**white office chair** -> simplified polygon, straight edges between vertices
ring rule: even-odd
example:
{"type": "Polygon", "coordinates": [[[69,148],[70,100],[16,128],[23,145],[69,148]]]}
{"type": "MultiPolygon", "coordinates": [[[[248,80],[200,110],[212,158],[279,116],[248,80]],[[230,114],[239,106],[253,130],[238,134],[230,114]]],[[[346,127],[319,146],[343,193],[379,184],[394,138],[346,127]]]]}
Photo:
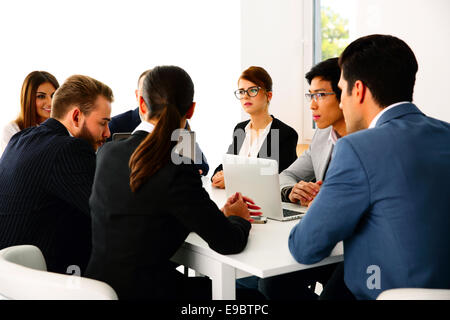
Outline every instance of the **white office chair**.
{"type": "Polygon", "coordinates": [[[396,289],[392,289],[384,291],[377,297],[377,300],[450,300],[450,289],[436,289],[414,288],[398,288],[396,289]]]}
{"type": "Polygon", "coordinates": [[[7,248],[0,250],[0,295],[7,299],[18,300],[117,300],[118,298],[114,290],[107,284],[103,282],[78,276],[59,274],[51,272],[47,272],[45,260],[39,248],[31,245],[21,245],[7,248]]]}

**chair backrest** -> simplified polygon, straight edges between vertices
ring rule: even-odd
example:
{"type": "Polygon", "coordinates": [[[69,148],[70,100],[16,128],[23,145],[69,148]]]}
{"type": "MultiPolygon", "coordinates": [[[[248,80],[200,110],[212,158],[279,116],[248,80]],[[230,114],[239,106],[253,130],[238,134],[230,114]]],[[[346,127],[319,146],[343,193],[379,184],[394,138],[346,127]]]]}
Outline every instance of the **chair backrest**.
{"type": "Polygon", "coordinates": [[[107,284],[103,282],[74,275],[65,275],[46,271],[46,267],[45,260],[39,248],[29,245],[24,245],[20,246],[14,246],[0,250],[0,295],[8,299],[19,300],[118,300],[118,298],[114,290],[107,284]]]}
{"type": "Polygon", "coordinates": [[[39,248],[31,245],[20,245],[22,246],[17,246],[6,248],[0,251],[0,255],[4,260],[29,268],[43,271],[47,270],[45,259],[42,254],[39,248]]]}
{"type": "Polygon", "coordinates": [[[415,288],[398,288],[396,289],[392,289],[384,291],[377,297],[377,300],[450,300],[450,289],[437,289],[415,288]]]}

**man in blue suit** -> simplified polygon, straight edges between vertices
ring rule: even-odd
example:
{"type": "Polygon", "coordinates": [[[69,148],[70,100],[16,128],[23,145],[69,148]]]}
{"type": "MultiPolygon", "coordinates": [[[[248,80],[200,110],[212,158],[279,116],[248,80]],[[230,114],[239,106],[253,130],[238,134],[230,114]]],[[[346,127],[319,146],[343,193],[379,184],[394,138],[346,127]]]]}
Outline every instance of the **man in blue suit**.
{"type": "MultiPolygon", "coordinates": [[[[107,141],[111,141],[114,133],[130,133],[134,131],[137,126],[141,123],[141,116],[139,112],[139,108],[138,107],[133,110],[129,110],[113,117],[109,123],[109,128],[111,133],[111,137],[107,141]]],[[[201,175],[206,176],[209,171],[209,166],[206,158],[202,151],[197,143],[195,143],[196,162],[199,162],[195,164],[201,175]]],[[[139,76],[138,81],[138,87],[135,91],[136,99],[139,103],[139,99],[142,94],[143,83],[147,74],[148,74],[150,70],[146,70],[139,76]]],[[[188,122],[186,122],[186,128],[184,129],[190,130],[188,122]]]]}
{"type": "Polygon", "coordinates": [[[338,242],[344,241],[344,277],[343,288],[324,287],[324,294],[331,297],[345,298],[341,294],[359,299],[375,299],[384,290],[403,287],[450,288],[450,201],[448,195],[450,188],[450,124],[426,116],[412,103],[414,83],[418,66],[414,54],[405,42],[392,36],[382,35],[372,35],[355,40],[344,51],[338,60],[342,70],[339,86],[342,90],[341,103],[349,135],[339,140],[336,144],[325,182],[304,218],[292,230],[289,239],[289,249],[299,263],[313,264],[328,256],[338,242]]]}

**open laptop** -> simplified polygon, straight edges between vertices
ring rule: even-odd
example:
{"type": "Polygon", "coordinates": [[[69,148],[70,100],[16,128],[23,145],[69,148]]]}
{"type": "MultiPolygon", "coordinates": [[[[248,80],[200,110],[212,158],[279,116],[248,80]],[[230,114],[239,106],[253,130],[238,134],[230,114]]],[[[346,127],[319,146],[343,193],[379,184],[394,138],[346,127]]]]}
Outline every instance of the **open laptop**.
{"type": "Polygon", "coordinates": [[[278,170],[278,164],[276,160],[257,158],[251,158],[226,154],[223,158],[223,167],[227,198],[238,192],[250,198],[260,207],[263,214],[268,218],[280,221],[286,221],[300,218],[307,212],[307,207],[291,203],[282,202],[280,188],[278,170]]]}

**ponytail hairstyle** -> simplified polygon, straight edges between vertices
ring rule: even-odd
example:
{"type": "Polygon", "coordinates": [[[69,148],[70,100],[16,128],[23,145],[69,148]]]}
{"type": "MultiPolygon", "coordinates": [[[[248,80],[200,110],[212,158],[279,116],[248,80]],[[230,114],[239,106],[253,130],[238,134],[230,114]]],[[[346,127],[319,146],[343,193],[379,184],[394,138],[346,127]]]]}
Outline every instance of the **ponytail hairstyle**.
{"type": "Polygon", "coordinates": [[[180,128],[181,120],[186,114],[192,105],[194,93],[194,85],[188,73],[181,68],[176,66],[157,66],[150,71],[145,78],[143,85],[143,98],[149,110],[148,119],[154,119],[158,120],[157,124],[154,129],[141,143],[136,149],[132,155],[129,162],[130,172],[130,187],[133,192],[137,192],[142,185],[153,175],[166,164],[171,160],[171,153],[177,142],[171,140],[173,131],[180,128]]]}

